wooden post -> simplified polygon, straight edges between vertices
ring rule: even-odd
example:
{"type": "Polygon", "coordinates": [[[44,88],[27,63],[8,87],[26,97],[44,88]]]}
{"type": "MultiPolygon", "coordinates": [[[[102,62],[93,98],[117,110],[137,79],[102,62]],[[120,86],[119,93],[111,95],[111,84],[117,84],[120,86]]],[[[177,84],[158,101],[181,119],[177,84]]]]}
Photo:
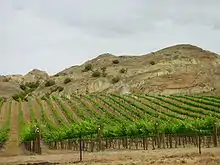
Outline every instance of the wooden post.
{"type": "Polygon", "coordinates": [[[217,128],[216,123],[214,123],[213,128],[213,139],[214,147],[217,147],[217,128]]]}
{"type": "Polygon", "coordinates": [[[36,137],[36,143],[35,141],[36,147],[36,153],[41,154],[41,150],[40,141],[40,131],[38,127],[37,127],[35,131],[36,137]]]}
{"type": "Polygon", "coordinates": [[[157,120],[155,120],[155,126],[154,124],[155,130],[155,146],[156,144],[159,149],[161,147],[160,144],[159,140],[158,127],[159,124],[157,120]]]}
{"type": "Polygon", "coordinates": [[[79,145],[80,153],[80,162],[82,162],[83,150],[82,141],[82,137],[80,133],[79,145]]]}
{"type": "Polygon", "coordinates": [[[198,140],[198,145],[199,153],[201,156],[201,136],[200,131],[199,129],[198,140]]]}
{"type": "Polygon", "coordinates": [[[103,152],[104,148],[102,144],[102,131],[103,129],[101,121],[100,121],[98,129],[98,140],[99,146],[99,150],[100,152],[102,150],[103,152]]]}

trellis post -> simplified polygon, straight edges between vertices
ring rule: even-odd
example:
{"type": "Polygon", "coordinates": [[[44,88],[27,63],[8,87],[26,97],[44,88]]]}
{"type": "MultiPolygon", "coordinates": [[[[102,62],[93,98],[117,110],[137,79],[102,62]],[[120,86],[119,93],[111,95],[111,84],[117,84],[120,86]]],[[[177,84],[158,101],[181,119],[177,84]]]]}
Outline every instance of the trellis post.
{"type": "Polygon", "coordinates": [[[35,138],[36,137],[35,141],[36,147],[36,153],[41,154],[41,150],[40,139],[40,129],[37,127],[35,130],[35,136],[36,134],[35,138]]]}

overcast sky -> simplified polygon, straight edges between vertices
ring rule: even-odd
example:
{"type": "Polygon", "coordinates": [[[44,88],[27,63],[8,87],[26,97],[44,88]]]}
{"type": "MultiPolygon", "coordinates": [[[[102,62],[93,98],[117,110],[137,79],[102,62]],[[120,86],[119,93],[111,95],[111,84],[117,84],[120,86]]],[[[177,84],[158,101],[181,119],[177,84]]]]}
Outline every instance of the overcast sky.
{"type": "Polygon", "coordinates": [[[35,68],[44,70],[51,74],[55,73],[73,65],[80,64],[102,53],[107,52],[118,55],[133,54],[143,54],[160,49],[164,47],[182,43],[189,43],[219,53],[220,51],[220,0],[0,0],[0,74],[25,74],[29,71],[35,68]]]}

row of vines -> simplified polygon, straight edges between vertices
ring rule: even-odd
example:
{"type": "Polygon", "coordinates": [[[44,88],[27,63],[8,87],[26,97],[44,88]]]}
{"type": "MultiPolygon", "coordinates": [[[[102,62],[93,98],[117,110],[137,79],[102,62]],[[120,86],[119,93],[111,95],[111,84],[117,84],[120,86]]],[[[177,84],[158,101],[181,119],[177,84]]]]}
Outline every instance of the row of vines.
{"type": "MultiPolygon", "coordinates": [[[[109,94],[105,95],[99,94],[92,94],[80,96],[75,95],[69,96],[64,95],[58,96],[54,95],[47,99],[41,100],[37,98],[33,99],[28,99],[27,103],[30,116],[30,122],[26,122],[24,118],[24,111],[21,100],[18,101],[18,114],[19,136],[21,142],[30,141],[35,139],[35,131],[37,127],[40,129],[42,138],[46,143],[49,142],[59,141],[69,139],[85,138],[85,139],[101,137],[106,138],[129,137],[145,137],[152,136],[159,133],[168,134],[192,134],[196,133],[205,134],[212,134],[214,124],[218,129],[220,126],[220,109],[219,111],[220,103],[219,96],[184,96],[186,95],[174,96],[146,95],[129,95],[109,94]],[[39,108],[37,110],[33,105],[33,100],[38,104],[39,108]],[[48,116],[47,111],[51,112],[53,120],[48,116]],[[41,117],[37,117],[36,111],[39,111],[41,117]]],[[[9,134],[9,130],[11,111],[11,100],[8,103],[8,109],[7,120],[0,127],[0,144],[7,140],[9,134]]],[[[2,99],[0,102],[0,111],[4,102],[2,99]]]]}
{"type": "MultiPolygon", "coordinates": [[[[0,124],[0,146],[7,140],[9,136],[10,126],[11,109],[11,103],[13,102],[9,101],[7,105],[8,105],[7,110],[7,112],[6,116],[1,116],[1,118],[2,122],[3,121],[1,126],[0,124]]],[[[0,99],[0,116],[2,113],[3,106],[4,100],[2,99],[0,99]]]]}

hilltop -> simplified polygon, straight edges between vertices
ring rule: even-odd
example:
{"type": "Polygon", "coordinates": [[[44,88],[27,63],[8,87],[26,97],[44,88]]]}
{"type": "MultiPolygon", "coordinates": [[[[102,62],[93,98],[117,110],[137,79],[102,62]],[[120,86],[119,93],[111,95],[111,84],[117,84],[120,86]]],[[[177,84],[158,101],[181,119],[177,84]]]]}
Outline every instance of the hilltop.
{"type": "Polygon", "coordinates": [[[161,94],[199,94],[204,93],[211,94],[220,92],[220,84],[218,83],[220,79],[220,56],[217,54],[189,44],[182,44],[168,47],[152,53],[135,56],[121,56],[113,55],[108,53],[99,55],[95,58],[88,61],[81,65],[73,66],[62,71],[54,75],[50,76],[45,72],[37,69],[35,69],[25,75],[14,75],[0,76],[0,96],[8,97],[25,92],[31,95],[36,95],[41,96],[45,94],[60,93],[76,93],[80,94],[97,92],[114,93],[127,93],[131,92],[136,93],[161,94]]]}

